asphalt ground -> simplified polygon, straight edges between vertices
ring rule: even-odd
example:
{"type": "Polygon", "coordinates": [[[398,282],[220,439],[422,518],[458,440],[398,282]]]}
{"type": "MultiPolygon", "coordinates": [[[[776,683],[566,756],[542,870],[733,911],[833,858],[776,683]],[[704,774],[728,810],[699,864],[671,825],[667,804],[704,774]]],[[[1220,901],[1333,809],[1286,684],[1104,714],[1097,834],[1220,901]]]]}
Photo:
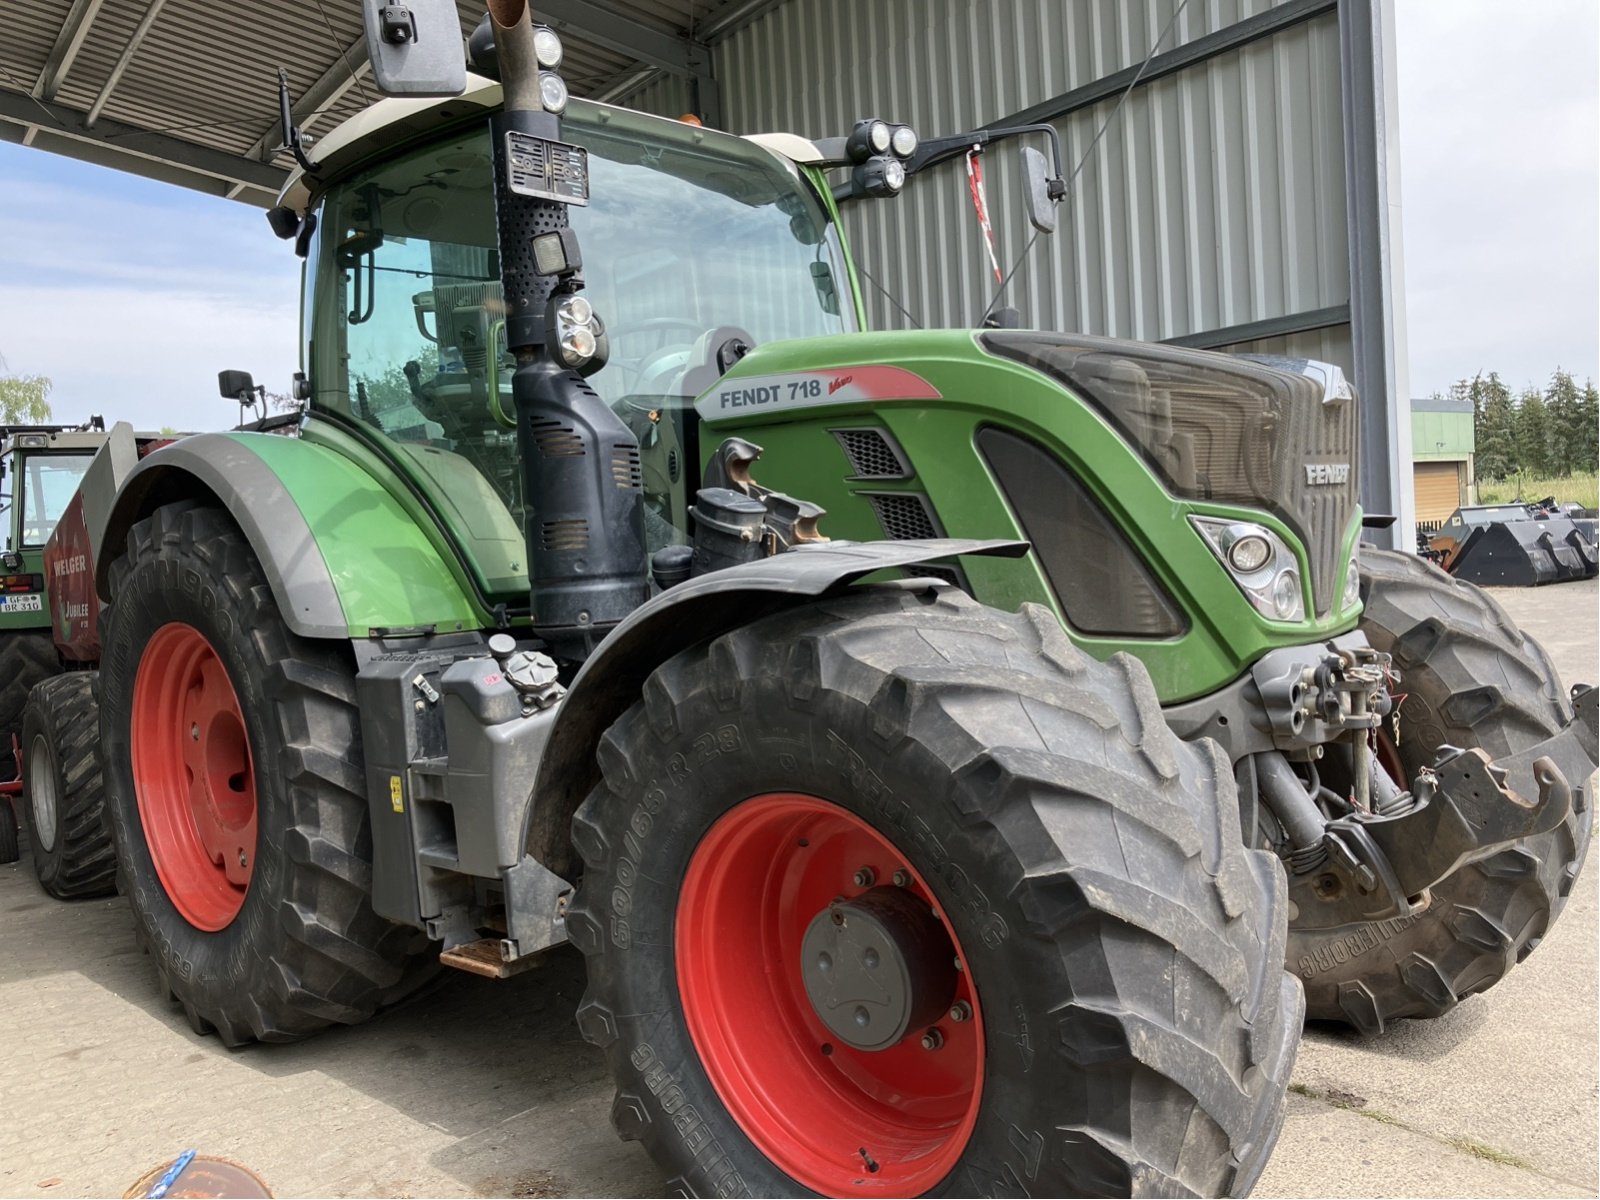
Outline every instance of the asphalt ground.
{"type": "MultiPolygon", "coordinates": [[[[572,1017],[583,987],[578,954],[559,951],[542,969],[499,983],[451,972],[432,992],[362,1027],[334,1029],[306,1043],[231,1051],[190,1031],[180,1012],[160,1000],[152,967],[134,946],[130,916],[122,898],[65,905],[44,896],[26,862],[0,868],[0,1196],[119,1196],[146,1172],[187,1148],[232,1158],[253,1168],[280,1196],[658,1195],[664,1182],[640,1148],[616,1140],[608,1123],[610,1087],[601,1056],[579,1039],[572,1017]]],[[[1434,1022],[1407,1022],[1377,1041],[1326,1027],[1306,1031],[1282,1137],[1255,1194],[1263,1196],[1595,1196],[1597,1192],[1597,867],[1589,863],[1557,928],[1507,980],[1434,1022]]],[[[1535,590],[1497,590],[1501,603],[1551,650],[1568,683],[1597,679],[1597,587],[1590,581],[1535,590]]]]}

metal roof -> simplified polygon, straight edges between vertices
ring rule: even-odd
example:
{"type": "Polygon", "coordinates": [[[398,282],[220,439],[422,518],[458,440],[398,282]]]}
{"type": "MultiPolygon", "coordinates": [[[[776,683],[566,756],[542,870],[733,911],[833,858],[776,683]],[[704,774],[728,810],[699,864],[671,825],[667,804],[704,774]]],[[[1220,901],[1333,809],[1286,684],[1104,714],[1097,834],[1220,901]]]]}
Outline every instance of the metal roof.
{"type": "MultiPolygon", "coordinates": [[[[277,69],[287,70],[298,122],[313,138],[378,98],[370,80],[360,10],[352,0],[262,0],[246,6],[234,0],[7,0],[0,12],[0,138],[264,206],[271,203],[291,163],[278,149],[277,69]]],[[[563,72],[574,94],[607,100],[662,72],[697,83],[701,109],[714,124],[718,101],[709,48],[778,5],[777,0],[535,0],[534,15],[559,29],[567,49],[563,72]]],[[[464,36],[476,26],[484,11],[484,0],[456,0],[464,36]]]]}

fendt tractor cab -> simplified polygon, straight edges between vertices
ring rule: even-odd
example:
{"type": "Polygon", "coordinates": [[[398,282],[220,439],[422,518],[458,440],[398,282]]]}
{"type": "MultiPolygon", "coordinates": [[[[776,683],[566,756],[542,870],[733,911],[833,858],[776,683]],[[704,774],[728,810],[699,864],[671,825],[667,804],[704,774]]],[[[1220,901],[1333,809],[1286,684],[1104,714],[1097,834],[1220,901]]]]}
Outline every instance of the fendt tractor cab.
{"type": "MultiPolygon", "coordinates": [[[[588,987],[576,1018],[617,1078],[613,1119],[685,1194],[1211,1194],[1247,1192],[1272,1149],[1304,1013],[1379,1033],[1395,1018],[1436,1015],[1496,981],[1545,934],[1571,888],[1590,835],[1595,693],[1568,698],[1546,656],[1480,593],[1411,558],[1359,546],[1357,400],[1338,369],[1022,329],[1003,317],[977,329],[871,332],[837,207],[899,192],[923,165],[1000,134],[931,139],[874,119],[836,138],[741,137],[566,97],[559,39],[516,0],[492,0],[465,76],[453,3],[365,7],[374,80],[390,96],[308,148],[284,120],[300,166],[269,218],[306,259],[299,434],[199,434],[149,455],[128,476],[97,538],[105,801],[140,938],[196,1029],[236,1043],[293,1039],[396,1003],[444,965],[503,978],[570,939],[587,958],[588,987]]],[[[1036,151],[1026,172],[1034,219],[1048,229],[1066,184],[1036,151]]]]}

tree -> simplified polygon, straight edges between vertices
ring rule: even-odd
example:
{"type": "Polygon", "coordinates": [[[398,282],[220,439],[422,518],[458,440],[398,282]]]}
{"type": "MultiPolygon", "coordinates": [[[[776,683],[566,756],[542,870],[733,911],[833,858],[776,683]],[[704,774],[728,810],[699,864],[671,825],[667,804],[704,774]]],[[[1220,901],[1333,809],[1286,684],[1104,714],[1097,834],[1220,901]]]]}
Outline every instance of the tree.
{"type": "Polygon", "coordinates": [[[1581,391],[1570,374],[1559,369],[1553,375],[1544,396],[1548,415],[1551,468],[1557,474],[1596,471],[1597,417],[1593,382],[1581,391]]]}
{"type": "Polygon", "coordinates": [[[1471,399],[1473,405],[1476,448],[1475,452],[1476,470],[1479,477],[1489,479],[1504,479],[1516,470],[1518,453],[1516,434],[1516,414],[1509,389],[1492,371],[1487,378],[1480,374],[1465,389],[1465,398],[1471,399]]]}
{"type": "MultiPolygon", "coordinates": [[[[46,376],[0,373],[0,424],[37,424],[47,422],[53,413],[47,398],[52,388],[52,381],[46,376]]],[[[7,366],[4,357],[0,355],[0,372],[4,372],[7,366]]]]}
{"type": "Polygon", "coordinates": [[[1529,387],[1521,395],[1517,404],[1516,423],[1517,470],[1539,476],[1551,473],[1554,449],[1550,417],[1544,397],[1536,388],[1529,387]]]}

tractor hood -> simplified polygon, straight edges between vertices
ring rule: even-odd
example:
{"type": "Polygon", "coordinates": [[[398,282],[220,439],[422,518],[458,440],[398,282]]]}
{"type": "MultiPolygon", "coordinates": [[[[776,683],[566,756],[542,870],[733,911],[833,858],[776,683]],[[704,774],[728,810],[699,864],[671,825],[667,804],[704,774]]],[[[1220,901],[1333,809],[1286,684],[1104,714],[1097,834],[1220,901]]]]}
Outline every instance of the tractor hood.
{"type": "Polygon", "coordinates": [[[931,330],[810,339],[757,347],[696,401],[697,413],[706,423],[766,424],[833,408],[958,404],[990,406],[1003,423],[1016,376],[999,369],[998,357],[1046,377],[1097,414],[1178,500],[1261,509],[1279,519],[1298,537],[1306,551],[1316,613],[1330,613],[1343,572],[1358,511],[1357,400],[1338,367],[1317,361],[1232,355],[1132,341],[1046,332],[931,330]],[[950,373],[948,365],[989,363],[988,374],[950,373]]]}

